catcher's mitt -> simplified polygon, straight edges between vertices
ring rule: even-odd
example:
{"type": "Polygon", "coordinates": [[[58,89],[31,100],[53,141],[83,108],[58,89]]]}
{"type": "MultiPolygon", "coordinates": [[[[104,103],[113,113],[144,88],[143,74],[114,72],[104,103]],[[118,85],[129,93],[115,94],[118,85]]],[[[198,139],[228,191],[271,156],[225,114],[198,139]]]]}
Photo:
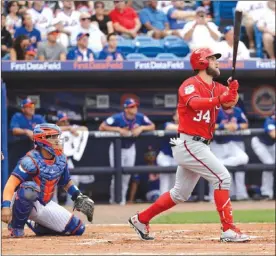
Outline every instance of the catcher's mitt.
{"type": "Polygon", "coordinates": [[[93,221],[94,207],[94,201],[92,200],[88,197],[86,195],[80,194],[76,199],[74,202],[74,206],[73,210],[77,209],[76,210],[81,212],[86,215],[89,222],[91,222],[93,221]]]}

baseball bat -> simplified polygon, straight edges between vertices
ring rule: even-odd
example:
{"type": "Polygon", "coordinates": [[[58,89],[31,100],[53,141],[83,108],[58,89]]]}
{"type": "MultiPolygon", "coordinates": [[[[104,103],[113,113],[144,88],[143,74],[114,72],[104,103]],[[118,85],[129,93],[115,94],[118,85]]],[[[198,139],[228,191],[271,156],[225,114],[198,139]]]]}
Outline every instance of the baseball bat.
{"type": "Polygon", "coordinates": [[[232,80],[236,79],[235,78],[236,68],[236,62],[238,47],[239,42],[240,38],[240,33],[242,17],[242,12],[240,11],[235,11],[234,29],[234,34],[233,49],[233,53],[232,70],[232,80]]]}

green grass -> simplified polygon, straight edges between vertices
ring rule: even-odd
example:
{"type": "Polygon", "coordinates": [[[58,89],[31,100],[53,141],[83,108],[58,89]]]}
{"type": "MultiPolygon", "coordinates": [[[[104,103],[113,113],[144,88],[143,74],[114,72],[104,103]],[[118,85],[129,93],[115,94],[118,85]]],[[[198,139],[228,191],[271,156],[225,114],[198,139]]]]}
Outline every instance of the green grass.
{"type": "MultiPolygon", "coordinates": [[[[159,217],[154,220],[153,223],[158,224],[180,224],[191,223],[189,224],[196,223],[219,223],[219,217],[217,211],[200,211],[196,212],[175,212],[165,215],[159,217]]],[[[275,223],[275,210],[271,209],[267,210],[237,210],[233,212],[234,216],[234,222],[247,223],[251,222],[258,223],[265,223],[263,222],[271,223],[275,223]]]]}

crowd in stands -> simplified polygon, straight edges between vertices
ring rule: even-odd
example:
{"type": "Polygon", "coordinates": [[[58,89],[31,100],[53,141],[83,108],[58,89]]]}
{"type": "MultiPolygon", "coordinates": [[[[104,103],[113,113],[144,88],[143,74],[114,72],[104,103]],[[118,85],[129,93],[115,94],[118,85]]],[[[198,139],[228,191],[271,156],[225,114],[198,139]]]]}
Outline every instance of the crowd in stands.
{"type": "MultiPolygon", "coordinates": [[[[161,47],[165,49],[163,40],[169,37],[179,39],[191,50],[203,46],[207,46],[220,51],[224,58],[231,58],[233,41],[233,20],[223,27],[218,27],[214,19],[214,2],[208,0],[198,1],[180,1],[132,0],[124,1],[120,0],[110,1],[2,1],[1,30],[2,34],[1,43],[1,53],[2,59],[14,61],[19,60],[72,60],[85,61],[97,59],[118,60],[126,59],[128,53],[120,47],[121,41],[131,42],[134,46],[132,52],[137,52],[139,37],[146,36],[150,38],[161,47]]],[[[248,47],[242,41],[239,46],[238,59],[248,59],[253,56],[256,49],[256,43],[253,35],[258,32],[262,33],[265,56],[271,59],[275,59],[275,1],[238,1],[236,8],[243,11],[243,22],[248,40],[248,47]]],[[[185,51],[177,57],[184,57],[189,53],[185,51]]]]}

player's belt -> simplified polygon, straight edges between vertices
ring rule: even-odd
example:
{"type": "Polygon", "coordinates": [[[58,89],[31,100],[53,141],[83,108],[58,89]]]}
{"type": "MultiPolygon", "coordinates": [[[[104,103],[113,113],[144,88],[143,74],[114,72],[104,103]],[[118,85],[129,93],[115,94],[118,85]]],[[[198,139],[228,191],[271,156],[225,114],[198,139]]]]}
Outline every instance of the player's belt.
{"type": "Polygon", "coordinates": [[[211,142],[211,140],[208,140],[200,136],[194,136],[182,133],[178,133],[178,137],[184,140],[189,139],[191,139],[195,141],[199,141],[207,145],[209,145],[211,142]]]}
{"type": "Polygon", "coordinates": [[[198,136],[193,136],[192,140],[193,139],[195,141],[200,141],[207,145],[209,145],[211,142],[211,140],[208,140],[202,137],[198,136]]]}

